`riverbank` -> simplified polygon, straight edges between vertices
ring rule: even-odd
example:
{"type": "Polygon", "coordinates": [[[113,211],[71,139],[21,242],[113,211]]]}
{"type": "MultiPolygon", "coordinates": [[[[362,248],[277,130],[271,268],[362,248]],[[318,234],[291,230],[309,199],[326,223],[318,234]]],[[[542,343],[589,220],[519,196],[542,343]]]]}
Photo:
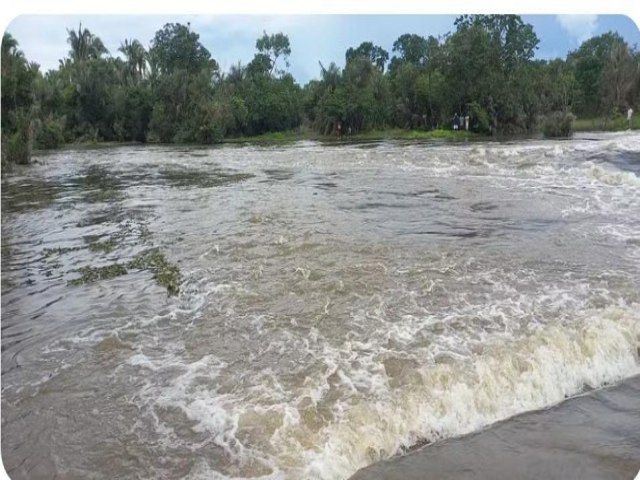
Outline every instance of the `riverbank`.
{"type": "MultiPolygon", "coordinates": [[[[376,130],[338,137],[334,135],[323,135],[311,130],[303,129],[278,132],[272,132],[253,136],[224,138],[220,144],[242,145],[247,144],[261,145],[293,143],[303,141],[314,141],[339,144],[353,142],[395,141],[426,141],[433,140],[456,141],[485,141],[489,140],[498,141],[522,140],[537,138],[542,134],[534,135],[488,136],[468,131],[456,131],[444,129],[425,130],[396,129],[376,130]]],[[[574,120],[574,132],[580,133],[609,131],[607,132],[627,131],[627,121],[621,118],[610,120],[599,118],[585,118],[574,120]]],[[[104,148],[136,145],[141,144],[136,142],[99,141],[95,142],[74,142],[61,145],[60,148],[104,148]]],[[[640,130],[640,115],[634,115],[633,130],[640,130]]],[[[191,147],[206,147],[211,145],[181,144],[170,144],[191,147]]],[[[42,153],[57,150],[35,150],[34,153],[42,153]]]]}
{"type": "Polygon", "coordinates": [[[568,400],[551,408],[522,414],[494,425],[485,430],[464,437],[442,441],[422,448],[402,457],[398,457],[366,467],[352,476],[350,480],[424,480],[448,478],[480,480],[501,478],[536,479],[592,479],[629,480],[635,478],[640,469],[640,376],[635,376],[613,387],[597,390],[568,400]]]}
{"type": "MultiPolygon", "coordinates": [[[[608,131],[612,132],[619,131],[624,131],[628,130],[628,121],[625,117],[620,116],[612,119],[604,118],[577,118],[574,122],[574,131],[577,132],[604,131],[608,131]]],[[[640,115],[634,114],[632,121],[632,129],[636,130],[640,129],[640,115]]]]}
{"type": "Polygon", "coordinates": [[[276,132],[247,137],[225,138],[222,143],[227,144],[243,144],[247,143],[254,144],[284,143],[302,141],[343,142],[354,142],[396,140],[442,140],[463,141],[481,137],[473,132],[446,130],[440,129],[427,131],[423,130],[391,129],[376,130],[350,135],[343,135],[339,137],[332,135],[323,135],[307,130],[276,132]]]}

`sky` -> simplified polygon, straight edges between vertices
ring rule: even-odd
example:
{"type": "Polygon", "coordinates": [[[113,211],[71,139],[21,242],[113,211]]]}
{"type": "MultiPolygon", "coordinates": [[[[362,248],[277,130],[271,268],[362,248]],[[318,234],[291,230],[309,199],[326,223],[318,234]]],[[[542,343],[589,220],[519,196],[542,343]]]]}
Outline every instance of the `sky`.
{"type": "MultiPolygon", "coordinates": [[[[22,15],[11,21],[7,29],[19,43],[19,47],[29,60],[39,63],[43,71],[58,67],[58,60],[67,56],[69,48],[66,42],[68,27],[77,29],[79,22],[100,38],[112,55],[120,55],[117,50],[124,39],[139,39],[147,48],[156,31],[169,22],[191,23],[191,29],[199,34],[201,43],[208,49],[224,71],[237,62],[248,63],[255,53],[255,41],[265,31],[269,33],[283,32],[289,36],[292,52],[289,60],[290,66],[288,70],[301,85],[320,76],[319,62],[326,66],[332,61],[343,67],[345,50],[350,47],[357,47],[362,41],[370,41],[385,48],[392,55],[392,43],[403,33],[439,36],[455,30],[453,15],[308,15],[194,15],[190,16],[130,15],[22,15]]],[[[621,15],[574,15],[521,15],[524,21],[533,25],[540,42],[535,58],[544,59],[564,57],[586,39],[610,31],[618,32],[630,45],[640,45],[640,30],[629,17],[621,15]]]]}

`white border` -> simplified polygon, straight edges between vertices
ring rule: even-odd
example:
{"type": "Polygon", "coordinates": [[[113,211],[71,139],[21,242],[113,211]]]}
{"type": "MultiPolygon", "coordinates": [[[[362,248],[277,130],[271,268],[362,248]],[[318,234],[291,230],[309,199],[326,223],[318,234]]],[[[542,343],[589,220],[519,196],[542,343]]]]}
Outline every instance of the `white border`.
{"type": "Polygon", "coordinates": [[[0,15],[0,22],[4,30],[11,21],[19,15],[32,14],[85,14],[89,15],[102,14],[160,14],[164,15],[179,14],[258,14],[262,15],[293,14],[441,14],[482,13],[513,13],[522,15],[539,14],[619,14],[626,15],[633,19],[637,26],[640,25],[640,2],[633,0],[563,0],[559,2],[541,1],[519,3],[512,0],[458,0],[454,3],[435,0],[403,0],[394,2],[375,0],[243,0],[239,1],[191,0],[161,3],[150,0],[113,0],[99,4],[76,0],[22,0],[17,2],[9,0],[4,2],[0,15]]]}

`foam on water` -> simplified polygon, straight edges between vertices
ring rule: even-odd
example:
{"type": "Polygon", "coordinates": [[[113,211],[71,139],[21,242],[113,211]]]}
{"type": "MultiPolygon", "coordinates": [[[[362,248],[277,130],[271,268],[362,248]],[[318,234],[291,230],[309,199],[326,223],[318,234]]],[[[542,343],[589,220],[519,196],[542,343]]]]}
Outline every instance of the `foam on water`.
{"type": "MultiPolygon", "coordinates": [[[[147,385],[140,396],[148,406],[178,408],[195,423],[194,431],[206,431],[234,462],[240,465],[260,465],[261,478],[310,478],[333,479],[345,478],[363,466],[392,455],[415,444],[463,434],[524,411],[551,405],[582,391],[585,386],[597,388],[638,372],[638,349],[640,345],[640,305],[633,305],[585,311],[572,327],[551,324],[534,330],[532,334],[516,340],[487,342],[478,354],[448,352],[448,361],[434,364],[430,359],[408,362],[395,371],[389,370],[366,342],[346,342],[338,349],[324,343],[321,359],[328,368],[323,375],[308,378],[293,396],[283,390],[275,376],[267,383],[268,373],[257,379],[251,395],[217,394],[203,379],[214,381],[225,366],[211,355],[179,368],[183,371],[162,389],[147,385]],[[346,391],[327,411],[325,401],[337,385],[346,391]]],[[[156,371],[166,368],[176,368],[175,360],[164,359],[164,368],[137,354],[130,358],[129,363],[156,371]]],[[[253,467],[246,467],[229,479],[257,475],[253,467]]]]}
{"type": "Polygon", "coordinates": [[[322,431],[321,451],[307,451],[308,466],[303,470],[304,478],[342,479],[373,461],[389,457],[401,449],[416,443],[464,434],[523,411],[549,406],[581,391],[585,385],[596,388],[637,373],[640,324],[637,304],[629,308],[611,308],[590,313],[581,326],[574,329],[549,327],[525,339],[509,344],[491,346],[483,354],[462,362],[418,369],[415,383],[374,401],[356,401],[344,408],[344,417],[322,431]]]}

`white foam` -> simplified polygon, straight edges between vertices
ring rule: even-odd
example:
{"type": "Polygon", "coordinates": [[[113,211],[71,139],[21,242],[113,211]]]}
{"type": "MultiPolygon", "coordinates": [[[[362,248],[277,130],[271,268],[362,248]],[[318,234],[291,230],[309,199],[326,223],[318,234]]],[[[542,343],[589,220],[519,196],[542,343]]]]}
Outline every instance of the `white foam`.
{"type": "Polygon", "coordinates": [[[321,452],[306,451],[307,464],[302,471],[302,478],[334,479],[347,477],[356,470],[376,460],[390,456],[403,446],[409,446],[422,439],[432,440],[466,433],[521,412],[551,405],[580,392],[584,384],[596,388],[638,372],[637,353],[640,324],[637,304],[628,309],[610,308],[601,312],[592,312],[581,327],[572,328],[548,327],[514,344],[496,346],[484,354],[465,362],[424,367],[419,370],[422,382],[389,393],[386,398],[353,400],[345,407],[346,415],[339,424],[332,424],[322,430],[321,452]]]}
{"type": "Polygon", "coordinates": [[[628,185],[638,187],[640,187],[640,178],[631,172],[618,171],[596,165],[591,167],[590,172],[591,176],[597,180],[608,185],[616,186],[621,185],[628,185]]]}

